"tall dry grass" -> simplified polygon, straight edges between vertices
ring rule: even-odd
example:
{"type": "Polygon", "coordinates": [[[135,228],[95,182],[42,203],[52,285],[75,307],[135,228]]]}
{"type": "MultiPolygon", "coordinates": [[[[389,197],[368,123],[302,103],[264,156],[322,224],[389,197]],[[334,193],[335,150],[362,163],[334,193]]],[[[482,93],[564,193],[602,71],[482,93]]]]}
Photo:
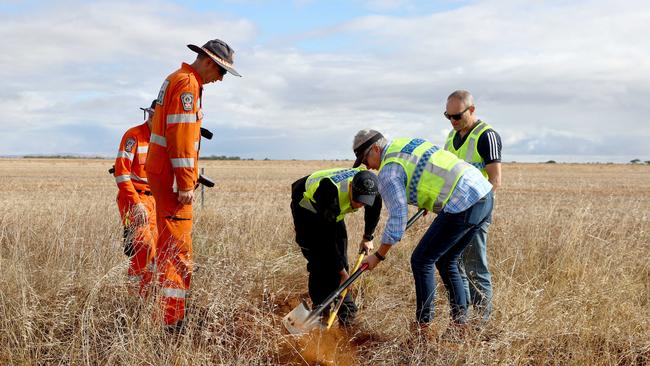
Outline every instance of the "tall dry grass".
{"type": "MultiPolygon", "coordinates": [[[[181,336],[169,336],[150,316],[154,303],[129,296],[126,285],[126,260],[121,251],[121,230],[114,200],[116,189],[106,170],[111,162],[94,160],[0,160],[0,318],[0,364],[15,365],[71,364],[75,365],[332,364],[352,365],[485,364],[564,364],[641,365],[650,363],[650,166],[505,164],[503,186],[497,194],[494,219],[489,238],[489,253],[494,281],[494,318],[484,329],[470,331],[464,343],[449,343],[437,338],[421,339],[408,330],[414,318],[414,293],[409,263],[410,252],[432,219],[431,215],[415,225],[382,266],[362,277],[355,292],[361,308],[358,327],[349,332],[339,331],[297,339],[288,336],[279,321],[306,292],[305,263],[295,245],[288,203],[290,182],[319,168],[350,165],[345,162],[206,162],[207,173],[217,180],[217,188],[207,192],[204,210],[196,209],[194,237],[195,259],[201,269],[194,275],[187,329],[181,336]]],[[[442,333],[448,324],[448,309],[444,288],[439,284],[434,328],[442,333]]],[[[351,257],[361,233],[362,213],[347,218],[351,257]]]]}

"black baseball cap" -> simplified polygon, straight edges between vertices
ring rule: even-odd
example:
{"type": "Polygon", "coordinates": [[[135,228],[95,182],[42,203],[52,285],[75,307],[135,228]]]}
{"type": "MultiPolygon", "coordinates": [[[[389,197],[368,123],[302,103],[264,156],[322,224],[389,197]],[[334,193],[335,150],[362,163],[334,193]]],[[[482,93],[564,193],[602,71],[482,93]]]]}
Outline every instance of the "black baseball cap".
{"type": "Polygon", "coordinates": [[[191,44],[187,45],[191,50],[200,54],[203,54],[209,57],[216,63],[225,69],[233,75],[241,77],[241,76],[233,67],[233,62],[234,52],[227,43],[218,39],[214,39],[207,42],[201,47],[191,44]]]}
{"type": "Polygon", "coordinates": [[[372,206],[374,204],[376,197],[379,193],[378,188],[378,179],[376,175],[370,171],[364,170],[359,172],[353,177],[352,184],[352,198],[354,201],[362,203],[368,206],[372,206]]]}

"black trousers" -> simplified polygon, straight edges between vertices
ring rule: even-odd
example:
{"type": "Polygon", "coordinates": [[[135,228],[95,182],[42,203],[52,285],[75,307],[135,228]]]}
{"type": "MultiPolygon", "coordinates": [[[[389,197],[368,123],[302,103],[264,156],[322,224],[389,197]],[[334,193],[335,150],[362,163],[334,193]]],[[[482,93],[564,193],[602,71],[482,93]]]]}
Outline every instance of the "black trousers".
{"type": "MultiPolygon", "coordinates": [[[[344,221],[334,222],[329,222],[323,219],[318,215],[304,208],[299,205],[304,189],[304,178],[292,185],[292,197],[291,208],[296,234],[296,240],[307,262],[307,269],[309,273],[308,289],[310,298],[315,306],[321,303],[340,286],[341,279],[339,271],[342,267],[349,271],[347,259],[347,233],[344,221]]],[[[349,325],[357,314],[357,308],[349,292],[344,299],[338,314],[339,321],[344,325],[349,325]]],[[[322,314],[326,315],[330,312],[326,309],[322,314]]]]}

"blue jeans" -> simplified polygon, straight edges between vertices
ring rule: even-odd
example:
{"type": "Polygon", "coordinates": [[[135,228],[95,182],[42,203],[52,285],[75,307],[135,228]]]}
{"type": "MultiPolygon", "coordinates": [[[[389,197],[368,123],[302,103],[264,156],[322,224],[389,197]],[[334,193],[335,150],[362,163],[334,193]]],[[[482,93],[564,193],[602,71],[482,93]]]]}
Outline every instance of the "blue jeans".
{"type": "Polygon", "coordinates": [[[467,321],[467,298],[459,270],[458,261],[461,254],[484,222],[489,218],[494,204],[491,191],[470,208],[460,213],[454,214],[443,212],[439,213],[412,253],[411,263],[416,289],[416,320],[420,323],[429,323],[432,317],[435,294],[435,285],[434,264],[438,269],[440,276],[449,294],[451,310],[451,316],[454,322],[462,324],[467,321]]]}
{"type": "Polygon", "coordinates": [[[463,283],[468,303],[473,305],[477,316],[481,317],[483,321],[487,321],[491,315],[492,309],[492,292],[491,274],[488,267],[487,254],[487,239],[488,229],[491,222],[491,216],[481,225],[469,244],[462,254],[459,263],[460,273],[463,283]]]}

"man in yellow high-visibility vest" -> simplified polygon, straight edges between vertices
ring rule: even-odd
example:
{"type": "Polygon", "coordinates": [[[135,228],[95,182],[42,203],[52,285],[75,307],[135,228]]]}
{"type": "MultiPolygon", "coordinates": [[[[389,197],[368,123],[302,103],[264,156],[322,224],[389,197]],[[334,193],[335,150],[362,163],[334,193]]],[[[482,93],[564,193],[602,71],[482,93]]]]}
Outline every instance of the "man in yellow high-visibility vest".
{"type": "MultiPolygon", "coordinates": [[[[445,149],[478,168],[492,185],[494,192],[501,184],[501,150],[502,146],[499,134],[488,124],[478,119],[475,113],[475,105],[472,94],[465,90],[457,90],[449,95],[444,115],[450,122],[453,128],[449,134],[445,145],[445,149]]],[[[463,253],[459,262],[461,275],[469,303],[473,305],[477,315],[483,321],[487,321],[492,311],[492,296],[493,290],[487,255],[487,235],[491,220],[491,215],[481,226],[472,240],[463,253]]]]}
{"type": "Polygon", "coordinates": [[[364,260],[370,270],[386,257],[389,250],[401,240],[406,226],[408,203],[438,214],[412,254],[411,263],[416,289],[416,321],[420,328],[426,328],[431,323],[435,292],[434,266],[436,266],[449,294],[453,324],[462,330],[467,320],[467,301],[458,267],[458,258],[483,222],[488,218],[492,210],[492,185],[484,178],[479,170],[450,153],[421,138],[398,138],[388,141],[379,131],[364,129],[357,133],[353,142],[353,149],[356,156],[355,167],[362,163],[371,169],[378,169],[379,192],[387,208],[389,215],[378,250],[364,260]]]}
{"type": "MultiPolygon", "coordinates": [[[[364,233],[359,243],[359,251],[367,252],[373,248],[373,234],[379,220],[382,204],[378,194],[377,177],[373,173],[362,169],[334,168],[315,172],[294,182],[292,186],[291,208],[296,236],[296,241],[308,262],[307,269],[309,273],[308,288],[310,298],[315,306],[321,303],[343,282],[348,278],[349,270],[347,255],[347,244],[348,240],[344,216],[364,206],[364,216],[365,222],[364,233]]],[[[351,325],[357,312],[357,308],[349,292],[345,297],[338,313],[340,324],[347,326],[351,325]]]]}

